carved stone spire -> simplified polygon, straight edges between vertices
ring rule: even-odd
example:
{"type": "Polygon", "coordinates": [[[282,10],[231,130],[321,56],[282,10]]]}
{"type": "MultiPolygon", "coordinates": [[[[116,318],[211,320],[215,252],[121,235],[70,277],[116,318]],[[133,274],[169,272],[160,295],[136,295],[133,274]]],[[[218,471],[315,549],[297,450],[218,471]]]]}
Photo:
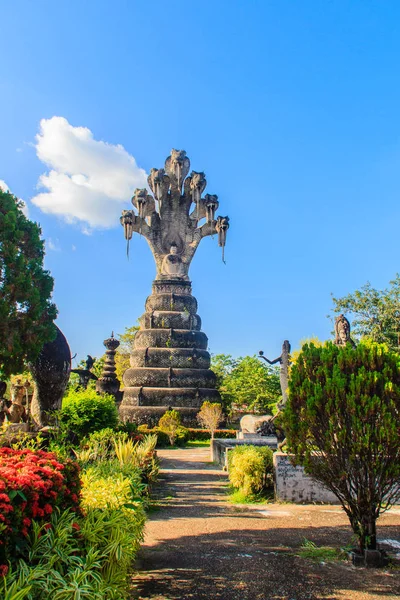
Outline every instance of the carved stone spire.
{"type": "Polygon", "coordinates": [[[114,396],[117,399],[119,399],[119,393],[120,383],[116,375],[115,358],[116,350],[120,344],[118,340],[114,338],[114,332],[112,332],[111,337],[103,341],[103,343],[106,348],[106,357],[101,376],[96,383],[96,391],[101,394],[107,393],[114,396]]]}
{"type": "Polygon", "coordinates": [[[146,301],[146,311],[140,320],[140,329],[136,334],[130,361],[132,366],[124,374],[124,394],[120,409],[121,418],[154,424],[169,406],[180,411],[186,424],[195,423],[196,414],[204,400],[219,401],[220,397],[215,388],[215,376],[210,369],[210,356],[207,351],[208,339],[201,330],[201,321],[197,313],[197,301],[191,294],[191,284],[189,280],[189,268],[194,255],[202,239],[207,236],[217,234],[219,246],[224,250],[229,222],[229,217],[214,217],[219,204],[217,196],[208,194],[202,197],[207,184],[204,172],[190,171],[190,161],[184,150],[173,150],[166,160],[164,169],[151,169],[148,181],[153,196],[146,189],[136,190],[132,199],[134,210],[124,210],[120,220],[128,244],[134,232],[143,235],[151,248],[156,264],[156,277],[153,283],[153,292],[146,301]]]}

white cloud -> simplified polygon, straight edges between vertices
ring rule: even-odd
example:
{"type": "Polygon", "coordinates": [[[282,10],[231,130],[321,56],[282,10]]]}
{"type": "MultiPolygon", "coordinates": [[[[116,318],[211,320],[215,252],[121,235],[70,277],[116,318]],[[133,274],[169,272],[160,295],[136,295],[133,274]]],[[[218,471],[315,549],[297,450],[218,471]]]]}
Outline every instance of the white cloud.
{"type": "Polygon", "coordinates": [[[57,239],[55,243],[50,237],[46,242],[46,246],[50,251],[54,251],[58,252],[62,250],[61,249],[58,244],[58,240],[57,239]]]}
{"type": "Polygon", "coordinates": [[[136,187],[142,188],[147,186],[147,176],[144,170],[138,167],[134,158],[120,145],[114,145],[101,141],[95,140],[91,131],[84,127],[73,127],[64,117],[53,117],[41,120],[39,133],[36,137],[36,150],[38,158],[51,170],[39,178],[38,187],[47,188],[33,198],[32,202],[44,212],[59,215],[69,223],[80,222],[85,224],[85,233],[89,233],[91,228],[105,228],[114,226],[118,223],[122,208],[126,207],[136,187]]]}
{"type": "MultiPolygon", "coordinates": [[[[22,211],[26,218],[29,218],[29,210],[27,205],[26,202],[21,199],[19,199],[22,203],[23,204],[22,209],[22,211]]],[[[9,192],[10,190],[8,186],[5,182],[4,180],[0,180],[0,189],[5,192],[9,192]]]]}

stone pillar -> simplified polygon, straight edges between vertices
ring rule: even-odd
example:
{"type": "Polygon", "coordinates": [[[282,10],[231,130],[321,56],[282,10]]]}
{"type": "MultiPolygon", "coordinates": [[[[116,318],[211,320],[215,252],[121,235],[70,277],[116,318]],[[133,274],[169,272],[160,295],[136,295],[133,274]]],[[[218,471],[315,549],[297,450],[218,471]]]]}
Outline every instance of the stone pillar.
{"type": "Polygon", "coordinates": [[[156,281],[153,284],[153,292],[146,300],[146,311],[140,319],[140,329],[136,334],[130,361],[131,367],[123,375],[124,389],[123,399],[119,411],[122,419],[135,421],[141,423],[156,424],[165,411],[172,408],[180,412],[184,425],[197,425],[196,414],[204,401],[220,402],[220,394],[215,388],[216,376],[210,369],[210,355],[207,350],[208,338],[201,330],[201,321],[197,311],[197,300],[191,295],[191,282],[171,280],[156,281]]]}
{"type": "Polygon", "coordinates": [[[96,383],[96,391],[101,394],[106,393],[112,395],[119,401],[120,395],[119,391],[120,383],[116,375],[115,359],[116,349],[119,347],[120,343],[114,336],[112,331],[111,337],[103,341],[103,343],[106,348],[106,358],[101,376],[96,383]]]}

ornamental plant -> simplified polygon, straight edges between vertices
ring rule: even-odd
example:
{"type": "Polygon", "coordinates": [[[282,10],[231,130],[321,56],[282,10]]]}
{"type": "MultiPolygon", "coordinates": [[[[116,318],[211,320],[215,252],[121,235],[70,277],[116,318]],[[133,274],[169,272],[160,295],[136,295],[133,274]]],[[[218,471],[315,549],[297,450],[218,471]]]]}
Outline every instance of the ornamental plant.
{"type": "Polygon", "coordinates": [[[289,385],[289,399],[282,418],[289,449],[295,456],[296,463],[304,466],[306,471],[336,495],[348,517],[352,528],[358,538],[361,553],[366,549],[376,549],[376,522],[380,514],[388,509],[400,499],[400,355],[388,350],[387,346],[371,342],[362,342],[355,349],[350,346],[340,347],[328,342],[324,347],[306,344],[292,369],[289,385]]]}
{"type": "Polygon", "coordinates": [[[167,435],[169,439],[170,445],[173,446],[175,442],[179,428],[181,424],[181,420],[180,413],[175,410],[169,410],[164,413],[164,415],[160,418],[158,426],[159,430],[167,435]]]}
{"type": "Polygon", "coordinates": [[[273,485],[273,454],[271,449],[267,446],[261,447],[246,445],[237,446],[228,454],[229,460],[229,479],[231,484],[249,498],[261,493],[273,485]]]}
{"type": "Polygon", "coordinates": [[[68,428],[79,440],[91,433],[107,428],[116,428],[118,421],[118,414],[114,397],[108,394],[100,395],[93,389],[85,389],[87,390],[71,391],[64,397],[60,418],[62,426],[68,428]]]}
{"type": "Polygon", "coordinates": [[[15,557],[19,550],[24,547],[32,526],[32,521],[47,522],[56,507],[63,511],[69,508],[79,513],[79,501],[80,491],[79,468],[77,464],[70,460],[60,463],[55,454],[39,450],[33,451],[28,449],[20,450],[15,450],[8,448],[0,448],[0,523],[4,526],[0,531],[0,564],[4,564],[8,560],[15,557]]]}

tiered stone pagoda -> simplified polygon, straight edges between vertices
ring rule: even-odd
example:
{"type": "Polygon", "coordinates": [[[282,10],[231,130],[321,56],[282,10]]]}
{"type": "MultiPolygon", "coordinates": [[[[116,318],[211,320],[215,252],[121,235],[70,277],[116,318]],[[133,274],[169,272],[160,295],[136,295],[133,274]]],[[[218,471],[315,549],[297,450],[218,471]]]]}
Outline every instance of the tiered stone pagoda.
{"type": "Polygon", "coordinates": [[[152,169],[148,178],[148,183],[153,196],[145,189],[137,189],[131,202],[136,210],[124,210],[121,219],[128,245],[134,231],[143,235],[148,242],[156,262],[157,273],[152,292],[146,302],[146,311],[140,319],[140,329],[136,334],[130,361],[131,367],[123,375],[124,389],[123,399],[119,410],[122,418],[140,423],[156,424],[161,415],[171,407],[181,412],[183,424],[194,424],[197,412],[205,400],[220,402],[220,394],[215,388],[215,375],[210,369],[210,356],[207,350],[208,342],[207,336],[201,330],[201,320],[197,312],[197,301],[192,295],[188,272],[191,261],[202,238],[217,233],[220,246],[224,249],[229,221],[228,217],[214,217],[219,204],[217,196],[207,194],[202,198],[206,185],[205,173],[192,171],[189,177],[190,162],[184,151],[173,150],[165,162],[165,169],[152,169]]]}

